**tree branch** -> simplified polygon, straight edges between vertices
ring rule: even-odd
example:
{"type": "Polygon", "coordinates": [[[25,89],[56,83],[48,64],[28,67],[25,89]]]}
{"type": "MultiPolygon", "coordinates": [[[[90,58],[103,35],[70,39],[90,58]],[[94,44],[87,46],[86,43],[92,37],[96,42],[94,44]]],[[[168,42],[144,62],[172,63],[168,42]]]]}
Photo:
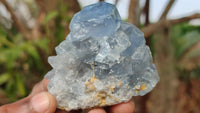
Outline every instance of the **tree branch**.
{"type": "Polygon", "coordinates": [[[115,0],[115,5],[117,5],[119,1],[120,0],[115,0]]]}
{"type": "Polygon", "coordinates": [[[145,26],[149,24],[149,2],[150,4],[149,0],[146,0],[145,7],[144,6],[145,19],[145,26]]]}
{"type": "Polygon", "coordinates": [[[200,14],[198,13],[199,14],[194,14],[189,16],[176,19],[168,20],[161,20],[156,23],[152,24],[150,24],[147,26],[140,29],[144,32],[144,34],[145,37],[149,37],[150,36],[158,30],[162,29],[166,27],[168,27],[172,25],[180,23],[194,19],[200,18],[200,14]]]}
{"type": "MultiPolygon", "coordinates": [[[[145,21],[144,25],[146,26],[149,25],[150,21],[149,23],[149,10],[150,0],[146,0],[145,6],[144,7],[145,21]]],[[[148,38],[146,38],[146,45],[149,45],[150,43],[150,39],[148,38]]]]}
{"type": "Polygon", "coordinates": [[[198,13],[188,16],[177,19],[169,20],[169,21],[171,25],[174,24],[175,24],[187,21],[194,19],[200,18],[200,13],[198,13]]]}
{"type": "Polygon", "coordinates": [[[40,12],[45,12],[45,8],[43,2],[44,1],[39,0],[35,0],[35,3],[39,6],[40,12]]]}
{"type": "Polygon", "coordinates": [[[16,16],[13,11],[12,9],[5,0],[0,0],[2,3],[4,5],[11,15],[12,20],[14,21],[14,26],[15,24],[16,28],[18,28],[21,33],[23,34],[26,39],[29,39],[29,35],[27,33],[28,31],[21,22],[16,16]]]}
{"type": "Polygon", "coordinates": [[[170,0],[167,5],[161,16],[159,20],[164,19],[166,19],[166,17],[169,11],[176,0],[170,0]]]}
{"type": "Polygon", "coordinates": [[[129,6],[129,11],[128,22],[133,24],[137,26],[141,25],[140,24],[140,20],[139,22],[140,16],[138,15],[140,15],[139,0],[131,0],[129,6]]]}

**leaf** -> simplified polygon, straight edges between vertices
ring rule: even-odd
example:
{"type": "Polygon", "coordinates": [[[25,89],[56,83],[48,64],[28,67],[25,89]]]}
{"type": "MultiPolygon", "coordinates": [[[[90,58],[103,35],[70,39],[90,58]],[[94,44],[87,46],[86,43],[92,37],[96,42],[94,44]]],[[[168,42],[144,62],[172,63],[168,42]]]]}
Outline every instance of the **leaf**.
{"type": "Polygon", "coordinates": [[[21,75],[18,73],[16,75],[16,81],[17,91],[20,97],[22,97],[26,95],[26,90],[24,82],[21,75]]]}
{"type": "Polygon", "coordinates": [[[5,45],[9,47],[14,47],[15,45],[11,42],[6,39],[6,37],[0,35],[0,47],[3,45],[5,45]]]}
{"type": "Polygon", "coordinates": [[[4,83],[8,82],[9,78],[10,78],[10,74],[8,73],[4,73],[0,75],[0,85],[4,84],[4,83]]]}
{"type": "Polygon", "coordinates": [[[40,39],[34,42],[35,45],[42,49],[46,52],[50,51],[49,50],[49,45],[48,47],[49,41],[49,39],[45,38],[41,38],[43,39],[40,39]]]}
{"type": "Polygon", "coordinates": [[[51,20],[58,16],[58,11],[52,11],[48,13],[43,22],[43,25],[45,25],[51,20]]]}
{"type": "Polygon", "coordinates": [[[37,50],[34,46],[33,43],[29,42],[25,42],[20,45],[20,49],[26,52],[27,54],[28,52],[28,56],[29,55],[35,59],[36,60],[40,60],[39,54],[37,50]]]}
{"type": "Polygon", "coordinates": [[[7,59],[4,49],[0,49],[0,54],[1,52],[0,57],[0,63],[5,63],[7,59]]]}
{"type": "Polygon", "coordinates": [[[182,57],[180,56],[183,55],[186,50],[187,52],[187,48],[188,49],[193,45],[197,43],[199,40],[200,42],[200,33],[197,31],[192,31],[187,33],[185,33],[187,34],[182,37],[178,37],[180,38],[177,40],[175,47],[176,45],[176,49],[175,54],[177,58],[178,58],[182,57]]]}
{"type": "Polygon", "coordinates": [[[198,67],[200,67],[200,58],[199,60],[200,56],[200,40],[198,43],[192,46],[186,51],[179,61],[179,66],[185,69],[189,70],[193,70],[198,67]]]}
{"type": "Polygon", "coordinates": [[[13,100],[14,100],[18,99],[16,97],[16,92],[15,94],[16,90],[16,89],[15,85],[16,87],[15,81],[11,78],[6,85],[6,90],[5,88],[6,92],[6,93],[9,98],[13,100]]]}
{"type": "Polygon", "coordinates": [[[185,55],[185,58],[190,58],[188,59],[194,58],[200,56],[200,40],[199,42],[192,46],[185,55]]]}
{"type": "Polygon", "coordinates": [[[21,50],[20,51],[18,47],[14,47],[12,48],[0,49],[0,54],[1,52],[0,57],[0,61],[3,63],[5,63],[5,66],[9,69],[13,68],[15,63],[14,64],[15,61],[19,56],[22,51],[21,50]]]}
{"type": "Polygon", "coordinates": [[[186,57],[191,58],[198,56],[200,56],[200,49],[198,50],[194,50],[189,53],[188,53],[186,57]]]}

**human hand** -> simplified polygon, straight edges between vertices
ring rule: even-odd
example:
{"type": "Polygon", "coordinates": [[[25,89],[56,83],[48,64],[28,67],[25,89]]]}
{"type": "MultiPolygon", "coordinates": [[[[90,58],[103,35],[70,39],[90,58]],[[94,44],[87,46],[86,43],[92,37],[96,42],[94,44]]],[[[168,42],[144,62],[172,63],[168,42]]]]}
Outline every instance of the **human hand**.
{"type": "MultiPolygon", "coordinates": [[[[27,97],[16,102],[10,104],[4,105],[0,107],[0,113],[73,113],[81,112],[75,111],[69,112],[57,109],[56,108],[57,106],[55,97],[50,94],[47,90],[48,79],[43,79],[42,81],[35,85],[30,95],[27,97]]],[[[107,107],[105,111],[103,108],[95,108],[88,111],[88,113],[133,113],[134,111],[134,105],[133,101],[129,101],[129,102],[107,107]]]]}

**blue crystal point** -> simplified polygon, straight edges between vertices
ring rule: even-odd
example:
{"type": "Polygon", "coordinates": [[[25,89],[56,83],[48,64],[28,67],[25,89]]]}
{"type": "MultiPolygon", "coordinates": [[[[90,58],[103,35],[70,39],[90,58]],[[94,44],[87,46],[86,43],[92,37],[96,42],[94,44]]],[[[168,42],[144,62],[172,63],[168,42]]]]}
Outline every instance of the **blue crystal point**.
{"type": "Polygon", "coordinates": [[[101,2],[99,3],[84,7],[81,11],[74,15],[74,16],[71,21],[70,26],[71,33],[72,35],[71,40],[78,40],[79,38],[88,37],[100,37],[108,35],[114,32],[119,28],[121,20],[121,18],[118,12],[118,11],[114,5],[105,2],[101,2]],[[79,37],[78,39],[76,38],[79,37]],[[81,37],[80,35],[81,33],[81,37]]]}

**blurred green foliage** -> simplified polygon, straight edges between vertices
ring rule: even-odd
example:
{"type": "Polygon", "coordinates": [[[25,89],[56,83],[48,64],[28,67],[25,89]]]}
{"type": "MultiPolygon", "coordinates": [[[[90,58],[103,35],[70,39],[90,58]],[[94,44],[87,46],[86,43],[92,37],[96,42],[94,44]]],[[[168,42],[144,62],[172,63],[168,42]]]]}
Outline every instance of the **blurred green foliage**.
{"type": "Polygon", "coordinates": [[[60,4],[60,7],[56,10],[51,11],[47,13],[41,24],[41,33],[40,37],[36,40],[28,40],[24,39],[23,35],[13,26],[9,30],[2,26],[0,26],[0,97],[3,93],[10,101],[14,101],[25,96],[29,94],[34,84],[43,78],[43,77],[50,68],[50,67],[47,61],[48,56],[55,54],[54,47],[60,43],[65,38],[66,32],[67,23],[71,20],[71,16],[66,15],[68,8],[68,4],[60,4]]]}
{"type": "Polygon", "coordinates": [[[34,70],[36,70],[42,74],[44,73],[45,67],[43,63],[40,55],[38,51],[38,49],[40,49],[47,54],[48,50],[48,43],[49,43],[48,39],[42,39],[35,41],[24,41],[22,36],[19,34],[15,34],[12,38],[8,36],[8,34],[1,29],[0,30],[0,69],[1,67],[0,74],[0,82],[1,88],[4,88],[7,95],[7,96],[13,100],[15,100],[18,98],[26,96],[29,92],[26,87],[25,82],[24,80],[31,75],[34,70]]]}
{"type": "MultiPolygon", "coordinates": [[[[200,42],[200,26],[194,26],[187,23],[182,23],[184,24],[180,24],[173,26],[171,30],[172,34],[172,40],[175,50],[175,54],[174,54],[177,59],[178,59],[190,48],[197,43],[200,42]]],[[[196,51],[191,51],[191,54],[188,54],[188,56],[193,57],[199,54],[200,54],[200,48],[198,51],[194,50],[196,51]]]]}
{"type": "Polygon", "coordinates": [[[200,41],[200,26],[197,26],[191,25],[187,23],[181,23],[183,24],[174,25],[171,29],[171,33],[173,46],[174,56],[176,63],[176,69],[177,69],[180,76],[179,77],[184,80],[189,82],[190,78],[200,78],[200,56],[200,45],[199,47],[200,41]]]}

